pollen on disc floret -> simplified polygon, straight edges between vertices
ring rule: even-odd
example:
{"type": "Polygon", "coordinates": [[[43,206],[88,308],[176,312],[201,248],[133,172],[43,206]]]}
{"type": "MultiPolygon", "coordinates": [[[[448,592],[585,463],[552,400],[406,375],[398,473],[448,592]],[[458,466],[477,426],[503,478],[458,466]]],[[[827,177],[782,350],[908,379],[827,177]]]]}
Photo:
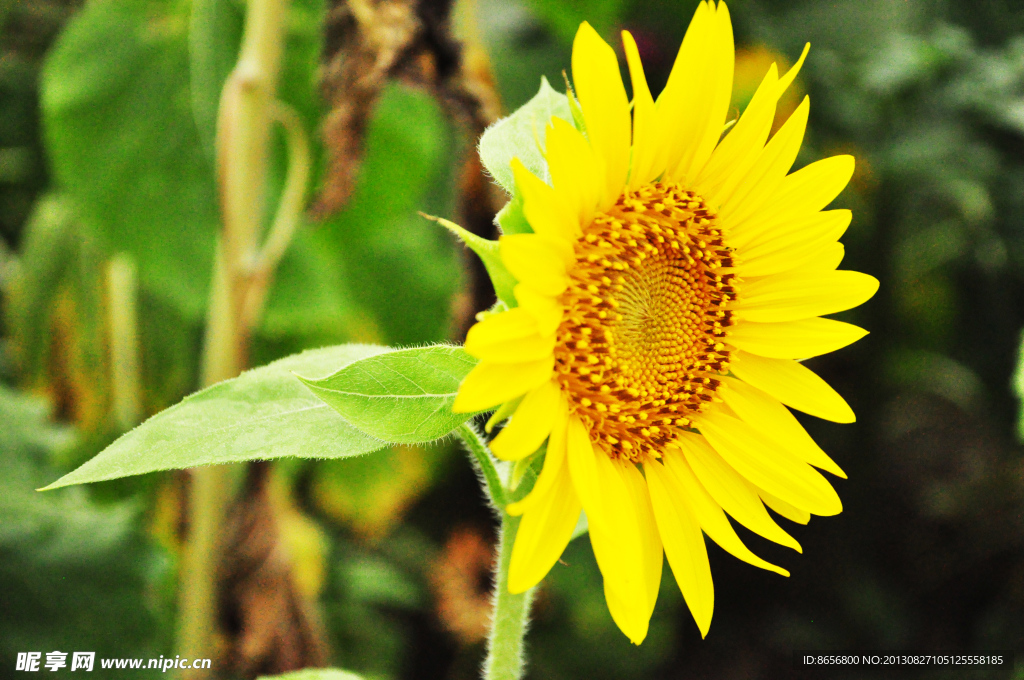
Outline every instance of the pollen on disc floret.
{"type": "Polygon", "coordinates": [[[728,373],[729,355],[724,340],[733,321],[729,303],[736,299],[739,280],[733,270],[734,259],[713,211],[696,195],[675,184],[656,182],[625,193],[608,212],[597,215],[574,246],[576,262],[570,273],[570,285],[560,298],[566,312],[557,331],[555,354],[556,377],[569,399],[571,408],[585,422],[595,445],[613,458],[622,457],[638,463],[660,455],[662,448],[691,424],[691,417],[717,398],[714,393],[723,387],[717,376],[728,373]]]}

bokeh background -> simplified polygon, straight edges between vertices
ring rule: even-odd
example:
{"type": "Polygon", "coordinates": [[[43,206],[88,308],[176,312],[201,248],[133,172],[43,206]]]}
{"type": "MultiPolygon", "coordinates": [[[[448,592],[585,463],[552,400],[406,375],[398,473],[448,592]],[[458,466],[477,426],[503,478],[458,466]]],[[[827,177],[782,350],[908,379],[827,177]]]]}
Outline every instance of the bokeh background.
{"type": "MultiPolygon", "coordinates": [[[[615,628],[604,603],[600,577],[586,538],[574,541],[542,586],[528,639],[530,679],[869,677],[1024,678],[1024,467],[1019,398],[1024,372],[1015,373],[1024,321],[1024,3],[1014,0],[736,0],[730,3],[737,37],[736,112],[740,112],[772,60],[788,67],[810,40],[811,54],[779,118],[811,94],[810,129],[797,166],[840,152],[857,156],[857,173],[835,205],[854,210],[843,267],[872,273],[883,285],[873,301],[840,317],[872,331],[861,343],[809,363],[852,404],[859,422],[842,426],[800,417],[814,437],[850,475],[834,482],[844,502],[842,515],[785,527],[805,546],[802,556],[738,529],[752,550],[793,572],[788,580],[748,566],[708,544],[717,593],[714,622],[703,642],[667,569],[648,639],[636,648],[615,628]],[[791,662],[796,649],[1017,650],[1016,671],[797,672],[791,662]]],[[[135,419],[168,407],[199,387],[199,362],[218,216],[204,75],[196,72],[197,32],[202,29],[227,69],[235,60],[244,2],[232,0],[211,20],[198,0],[4,0],[0,6],[0,499],[0,677],[13,677],[17,651],[92,650],[105,657],[173,655],[177,569],[186,522],[187,473],[164,473],[42,494],[34,490],[90,458],[132,424],[112,404],[108,262],[124,252],[137,267],[141,390],[135,419]]],[[[286,460],[258,468],[257,529],[287,557],[288,568],[276,585],[300,603],[295,620],[268,617],[260,630],[240,630],[231,613],[269,587],[229,575],[216,668],[224,677],[254,677],[293,627],[318,640],[329,663],[381,680],[477,678],[486,627],[494,523],[465,454],[444,443],[341,461],[286,460]],[[243,642],[263,661],[247,666],[236,659],[243,642]]],[[[249,354],[252,366],[307,348],[352,341],[403,345],[459,339],[468,318],[489,296],[460,245],[416,210],[458,218],[475,137],[432,89],[398,73],[367,106],[368,114],[351,196],[340,210],[321,210],[302,227],[281,265],[249,354]]],[[[493,76],[492,104],[509,113],[535,93],[542,74],[560,90],[575,29],[586,18],[618,49],[622,28],[634,32],[654,91],[661,90],[696,2],[687,0],[459,0],[452,10],[452,31],[485,81],[493,76]]],[[[337,48],[330,29],[341,2],[292,0],[281,97],[298,111],[313,139],[315,167],[311,204],[327,172],[321,66],[337,48]]]]}

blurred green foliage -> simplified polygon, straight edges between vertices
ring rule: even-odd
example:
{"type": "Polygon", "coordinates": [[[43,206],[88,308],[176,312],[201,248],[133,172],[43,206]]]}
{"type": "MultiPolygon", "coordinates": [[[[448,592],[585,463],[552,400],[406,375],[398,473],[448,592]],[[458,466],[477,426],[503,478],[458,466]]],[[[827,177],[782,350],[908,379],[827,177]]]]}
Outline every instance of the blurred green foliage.
{"type": "MultiPolygon", "coordinates": [[[[877,299],[844,317],[873,331],[863,343],[812,363],[855,407],[855,427],[809,422],[806,427],[851,477],[837,484],[846,512],[791,530],[806,550],[800,557],[743,532],[752,549],[793,572],[789,580],[757,571],[709,547],[717,591],[715,622],[702,642],[667,571],[649,639],[637,649],[617,632],[603,603],[600,577],[586,540],[574,542],[541,591],[529,640],[531,678],[791,678],[790,651],[801,648],[1024,649],[1024,471],[1017,431],[1021,413],[1011,383],[1024,325],[1024,10],[1011,0],[960,3],[942,0],[737,0],[730,4],[741,62],[766,51],[792,63],[807,39],[813,47],[797,85],[812,96],[810,129],[798,165],[835,153],[854,153],[858,172],[838,203],[855,213],[843,267],[874,273],[883,283],[877,299]]],[[[112,656],[168,654],[175,542],[161,502],[169,480],[36,494],[32,491],[88,458],[118,434],[111,421],[102,268],[112,254],[129,251],[139,265],[144,410],[155,414],[197,387],[199,355],[217,219],[212,147],[219,90],[237,55],[243,5],[232,0],[38,0],[30,4],[7,0],[0,7],[0,287],[5,324],[0,352],[0,506],[0,675],[7,676],[17,650],[90,649],[112,656]],[[50,399],[52,416],[28,391],[50,399]]],[[[386,88],[369,123],[358,184],[346,209],[322,223],[303,225],[280,267],[250,357],[255,366],[307,348],[350,340],[409,345],[450,339],[465,280],[460,250],[443,230],[414,212],[453,216],[460,157],[473,146],[428,93],[394,83],[386,88]]],[[[466,567],[468,608],[487,594],[487,576],[448,541],[456,528],[491,541],[492,519],[465,458],[441,445],[431,449],[400,448],[351,461],[295,462],[286,474],[289,502],[330,540],[323,560],[319,604],[338,665],[374,678],[475,678],[482,641],[453,631],[433,576],[444,559],[466,567]]],[[[666,80],[695,0],[478,0],[475,12],[507,112],[534,96],[541,74],[560,90],[576,26],[585,18],[617,47],[619,28],[634,31],[655,93],[666,80]]],[[[314,140],[324,115],[317,84],[325,5],[322,0],[292,1],[281,97],[297,110],[314,140]]],[[[277,139],[266,211],[272,213],[284,170],[283,144],[277,139]]],[[[315,143],[315,179],[323,173],[324,150],[315,143]]]]}

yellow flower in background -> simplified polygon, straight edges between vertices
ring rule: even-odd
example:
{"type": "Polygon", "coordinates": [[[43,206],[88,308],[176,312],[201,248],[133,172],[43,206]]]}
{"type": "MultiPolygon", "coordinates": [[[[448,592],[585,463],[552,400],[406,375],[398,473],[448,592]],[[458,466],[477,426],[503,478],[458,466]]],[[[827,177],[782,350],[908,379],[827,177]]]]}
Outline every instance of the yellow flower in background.
{"type": "Polygon", "coordinates": [[[855,416],[842,398],[797,359],[828,353],[855,341],[867,333],[855,326],[818,317],[853,307],[872,297],[879,283],[869,275],[837,269],[844,252],[837,240],[851,221],[849,210],[822,211],[848,183],[855,163],[850,155],[824,159],[789,175],[807,125],[807,97],[769,141],[777,103],[795,77],[808,51],[783,77],[772,64],[741,118],[723,135],[732,91],[735,48],[726,4],[705,1],[697,9],[663,93],[653,101],[632,36],[622,33],[635,95],[631,112],[614,52],[586,22],[580,27],[573,46],[572,71],[586,132],[557,117],[546,127],[546,155],[551,187],[513,160],[516,183],[532,233],[501,236],[501,259],[518,282],[514,292],[519,307],[488,316],[469,331],[465,349],[481,361],[462,383],[454,409],[468,413],[520,400],[510,422],[491,444],[494,454],[509,461],[527,457],[548,440],[543,469],[530,495],[506,509],[522,517],[511,558],[509,590],[520,593],[536,585],[562,555],[583,508],[612,618],[635,644],[645,639],[660,584],[664,554],[703,636],[711,624],[714,593],[703,533],[741,560],[786,575],[786,571],[750,553],[733,530],[725,513],[765,538],[800,550],[799,544],[772,520],[764,505],[797,522],[842,511],[838,495],[815,467],[845,477],[841,469],[813,442],[784,404],[835,422],[852,422],[855,416]]]}

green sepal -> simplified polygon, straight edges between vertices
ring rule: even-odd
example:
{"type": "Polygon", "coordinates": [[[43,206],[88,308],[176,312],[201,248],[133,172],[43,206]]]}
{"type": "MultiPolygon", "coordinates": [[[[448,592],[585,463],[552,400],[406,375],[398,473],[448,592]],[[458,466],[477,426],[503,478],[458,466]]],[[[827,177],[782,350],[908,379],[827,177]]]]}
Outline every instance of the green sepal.
{"type": "Polygon", "coordinates": [[[425,218],[436,221],[454,234],[481,259],[493,284],[498,300],[505,303],[509,308],[518,306],[513,291],[517,282],[501,260],[498,241],[494,241],[477,236],[459,225],[446,219],[420,213],[425,218]]]}
{"type": "Polygon", "coordinates": [[[582,110],[579,104],[567,75],[564,69],[562,73],[565,81],[567,92],[566,96],[568,105],[570,110],[575,127],[586,136],[586,125],[582,110]]]}
{"type": "Polygon", "coordinates": [[[485,432],[489,434],[492,432],[494,426],[511,416],[515,412],[525,395],[501,404],[489,419],[485,425],[485,432]]]}
{"type": "Polygon", "coordinates": [[[519,486],[525,476],[532,470],[534,479],[538,476],[543,465],[543,458],[546,454],[546,442],[532,454],[518,460],[514,463],[511,475],[510,486],[510,491],[515,491],[519,486]]]}
{"type": "Polygon", "coordinates": [[[524,209],[524,200],[521,192],[516,191],[511,200],[500,210],[495,219],[503,234],[509,234],[532,233],[533,231],[525,216],[524,209]]]}
{"type": "Polygon", "coordinates": [[[588,519],[585,511],[581,511],[581,513],[576,526],[571,534],[570,541],[571,541],[587,533],[589,529],[588,519]]]}

